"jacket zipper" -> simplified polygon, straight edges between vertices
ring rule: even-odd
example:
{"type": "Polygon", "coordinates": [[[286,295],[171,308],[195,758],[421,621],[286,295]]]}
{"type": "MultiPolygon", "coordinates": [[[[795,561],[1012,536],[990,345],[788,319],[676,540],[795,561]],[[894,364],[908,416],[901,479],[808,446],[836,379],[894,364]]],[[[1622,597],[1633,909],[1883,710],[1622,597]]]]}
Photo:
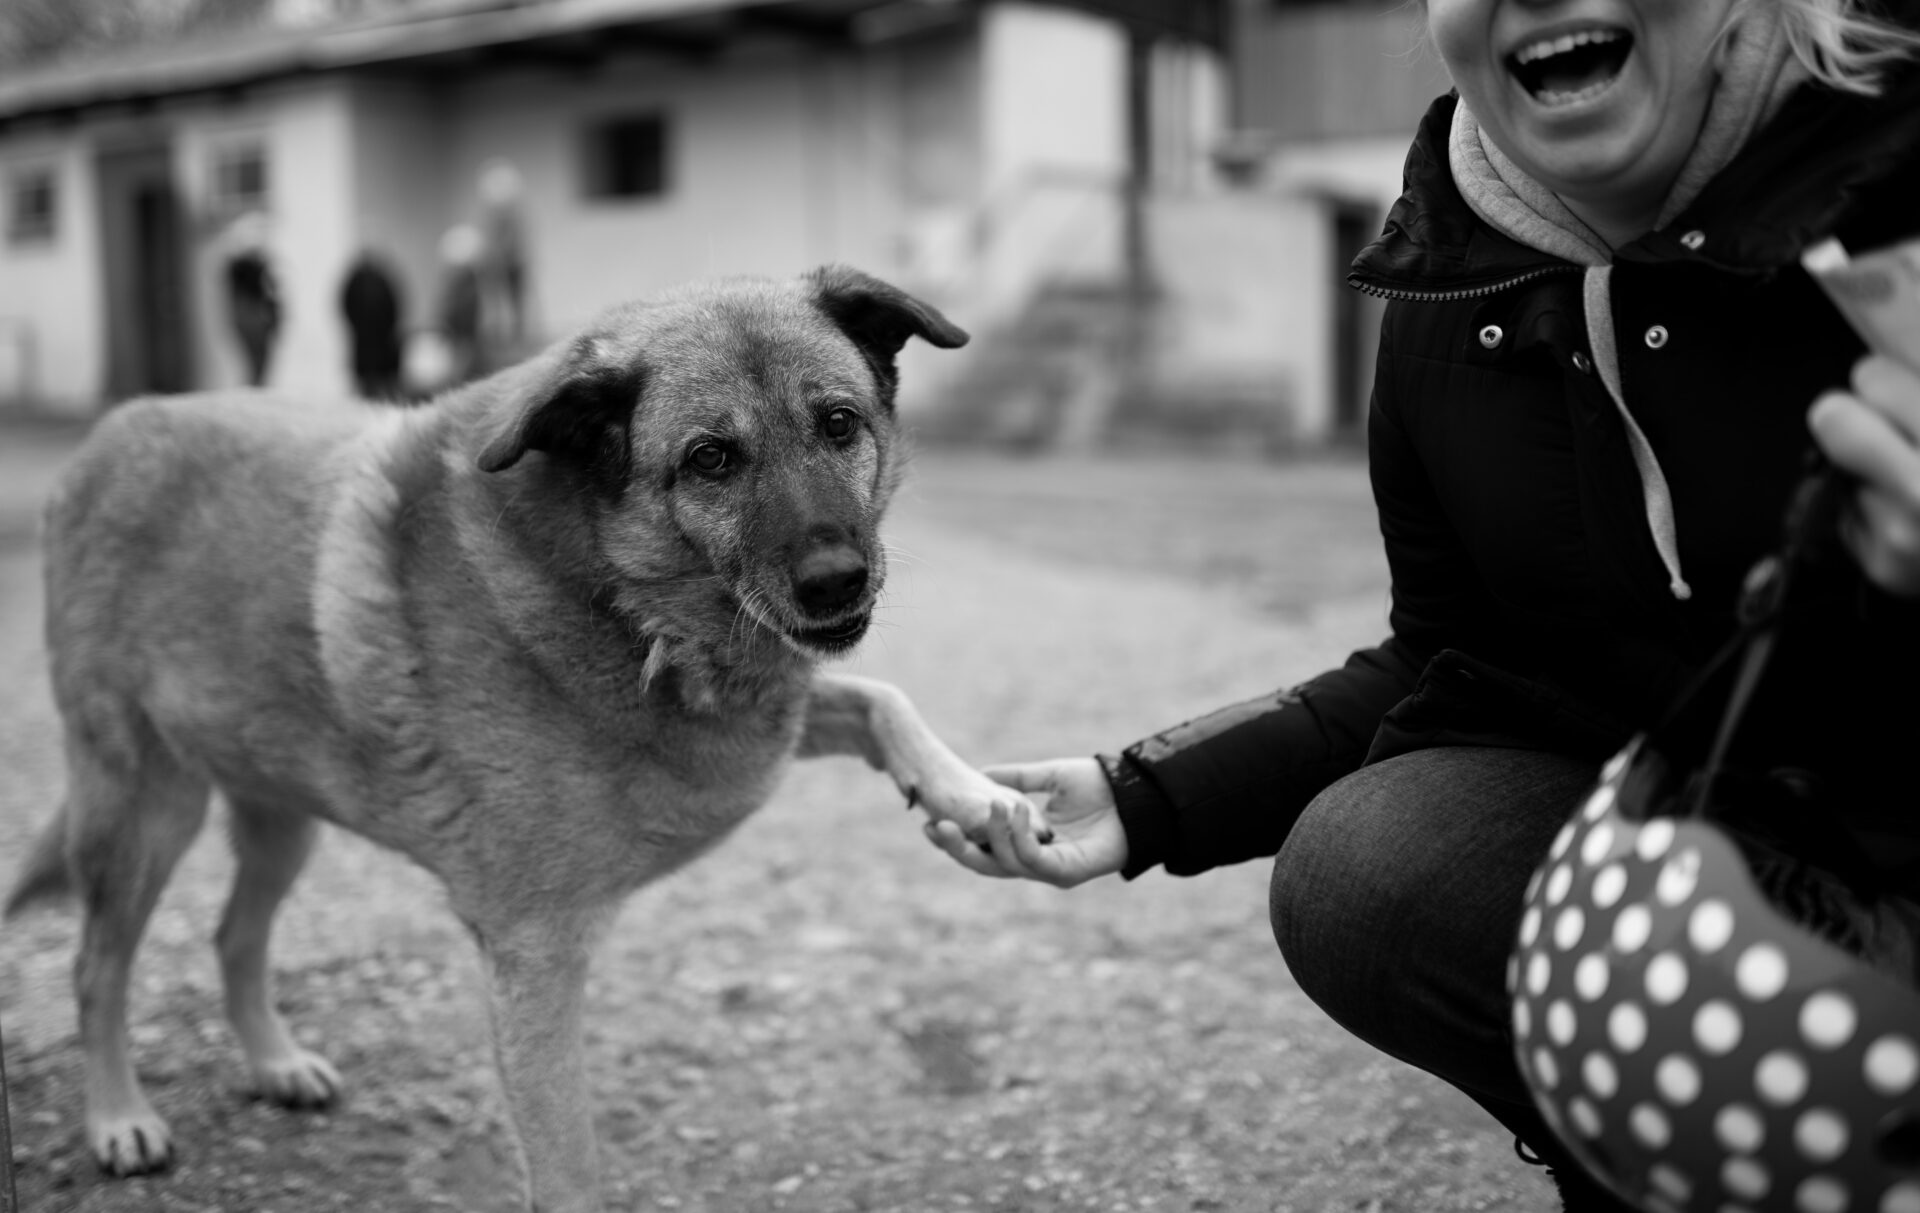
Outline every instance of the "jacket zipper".
{"type": "Polygon", "coordinates": [[[1447,302],[1488,296],[1548,275],[1571,272],[1580,272],[1581,267],[1569,264],[1537,268],[1492,285],[1468,289],[1447,291],[1418,291],[1373,285],[1353,275],[1347,279],[1349,285],[1367,295],[1394,301],[1447,302]]]}

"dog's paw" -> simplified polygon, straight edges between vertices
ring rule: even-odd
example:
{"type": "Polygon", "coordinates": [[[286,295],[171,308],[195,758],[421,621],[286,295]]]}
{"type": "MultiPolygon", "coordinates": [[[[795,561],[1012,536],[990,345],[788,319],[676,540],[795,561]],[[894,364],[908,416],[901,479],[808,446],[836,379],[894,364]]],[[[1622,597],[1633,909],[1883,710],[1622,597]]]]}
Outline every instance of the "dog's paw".
{"type": "Polygon", "coordinates": [[[996,806],[1011,817],[1016,807],[1025,806],[1042,842],[1051,841],[1052,831],[1046,824],[1044,814],[1024,793],[991,780],[973,768],[962,765],[931,778],[914,788],[910,802],[923,808],[934,821],[953,821],[968,838],[981,845],[987,842],[987,822],[996,806]]]}
{"type": "Polygon", "coordinates": [[[89,1117],[87,1127],[88,1143],[98,1163],[108,1174],[123,1177],[161,1171],[171,1164],[173,1156],[170,1134],[166,1124],[143,1100],[140,1106],[117,1114],[89,1117]]]}
{"type": "Polygon", "coordinates": [[[332,1065],[317,1054],[297,1048],[284,1056],[255,1062],[253,1066],[254,1093],[260,1098],[291,1108],[319,1108],[335,1103],[344,1088],[341,1077],[332,1065]]]}

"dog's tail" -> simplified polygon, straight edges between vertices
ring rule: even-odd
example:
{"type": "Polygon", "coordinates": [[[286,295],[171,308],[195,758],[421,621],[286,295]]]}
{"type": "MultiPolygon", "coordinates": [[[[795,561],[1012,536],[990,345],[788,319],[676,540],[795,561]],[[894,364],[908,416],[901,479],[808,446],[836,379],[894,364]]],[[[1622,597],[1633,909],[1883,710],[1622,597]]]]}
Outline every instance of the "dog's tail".
{"type": "Polygon", "coordinates": [[[0,913],[0,918],[10,918],[40,902],[63,898],[71,891],[72,883],[66,853],[67,814],[63,805],[39,834],[0,913]]]}

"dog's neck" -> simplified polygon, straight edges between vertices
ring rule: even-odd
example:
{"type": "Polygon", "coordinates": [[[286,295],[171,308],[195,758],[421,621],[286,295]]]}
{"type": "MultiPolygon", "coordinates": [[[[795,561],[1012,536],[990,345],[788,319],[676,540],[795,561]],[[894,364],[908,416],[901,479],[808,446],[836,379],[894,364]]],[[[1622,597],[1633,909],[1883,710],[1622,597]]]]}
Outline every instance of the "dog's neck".
{"type": "Polygon", "coordinates": [[[594,602],[631,635],[639,645],[639,688],[643,694],[693,713],[720,714],[736,713],[773,699],[782,699],[810,679],[818,661],[798,648],[789,638],[771,631],[735,603],[721,610],[689,593],[687,581],[607,583],[594,602]],[[707,620],[728,618],[727,632],[716,635],[707,620]]]}
{"type": "Polygon", "coordinates": [[[541,493],[574,491],[557,484],[541,484],[538,470],[475,475],[456,490],[486,494],[491,527],[464,531],[459,540],[496,617],[527,656],[552,674],[555,685],[574,687],[609,710],[670,711],[705,715],[736,714],[771,700],[784,699],[810,679],[817,660],[743,611],[710,570],[694,565],[665,565],[650,576],[614,569],[575,536],[552,534],[538,526],[542,511],[530,507],[541,493]]]}

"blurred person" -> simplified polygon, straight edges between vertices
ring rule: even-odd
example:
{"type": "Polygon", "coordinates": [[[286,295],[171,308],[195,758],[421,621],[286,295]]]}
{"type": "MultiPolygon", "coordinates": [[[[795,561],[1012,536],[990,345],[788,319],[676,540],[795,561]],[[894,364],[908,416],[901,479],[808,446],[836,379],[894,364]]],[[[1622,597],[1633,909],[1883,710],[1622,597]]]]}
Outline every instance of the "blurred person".
{"type": "Polygon", "coordinates": [[[438,363],[437,382],[423,384],[428,393],[462,383],[482,372],[484,359],[482,353],[480,265],[485,241],[480,229],[471,224],[458,224],[444,233],[439,249],[443,276],[439,303],[437,339],[441,349],[434,361],[438,363]]]}
{"type": "Polygon", "coordinates": [[[1902,0],[1877,19],[1852,0],[1424,0],[1428,33],[1457,86],[1429,109],[1406,162],[1404,194],[1353,269],[1352,284],[1386,299],[1369,431],[1370,470],[1392,581],[1389,637],[1310,681],[1182,723],[1115,752],[989,767],[994,779],[1044,798],[1048,844],[1024,809],[994,815],[981,846],[947,823],[928,827],[933,842],[970,871],[1069,886],[1116,872],[1129,880],[1157,865],[1178,876],[1276,854],[1269,907],[1274,935],[1297,982],[1333,1019],[1378,1049],[1448,1080],[1512,1131],[1523,1158],[1546,1163],[1573,1213],[1625,1207],[1570,1160],[1530,1101],[1512,1052],[1505,970],[1529,878],[1611,754],[1663,713],[1734,634],[1742,577],[1773,545],[1811,447],[1852,478],[1838,544],[1849,554],[1817,628],[1778,650],[1729,760],[1788,797],[1824,841],[1857,843],[1901,902],[1920,897],[1920,820],[1906,763],[1920,720],[1920,376],[1883,357],[1861,357],[1861,343],[1797,263],[1803,249],[1831,234],[1856,251],[1896,243],[1920,229],[1920,70],[1913,64],[1920,3],[1902,0]]]}
{"type": "Polygon", "coordinates": [[[488,362],[502,365],[514,361],[523,353],[527,327],[525,308],[526,259],[522,202],[525,181],[516,167],[505,158],[493,158],[483,164],[478,179],[479,214],[478,223],[483,242],[479,270],[481,348],[488,352],[488,362]]]}
{"type": "Polygon", "coordinates": [[[396,400],[401,394],[401,349],[400,326],[402,306],[397,280],[382,259],[371,253],[362,253],[351,265],[341,287],[340,306],[350,334],[350,366],[359,395],[372,400],[396,400]]]}
{"type": "Polygon", "coordinates": [[[222,272],[230,323],[241,348],[246,384],[255,387],[263,386],[268,378],[272,354],[282,319],[280,290],[270,256],[266,216],[258,212],[250,212],[235,219],[226,233],[227,249],[222,272]]]}

